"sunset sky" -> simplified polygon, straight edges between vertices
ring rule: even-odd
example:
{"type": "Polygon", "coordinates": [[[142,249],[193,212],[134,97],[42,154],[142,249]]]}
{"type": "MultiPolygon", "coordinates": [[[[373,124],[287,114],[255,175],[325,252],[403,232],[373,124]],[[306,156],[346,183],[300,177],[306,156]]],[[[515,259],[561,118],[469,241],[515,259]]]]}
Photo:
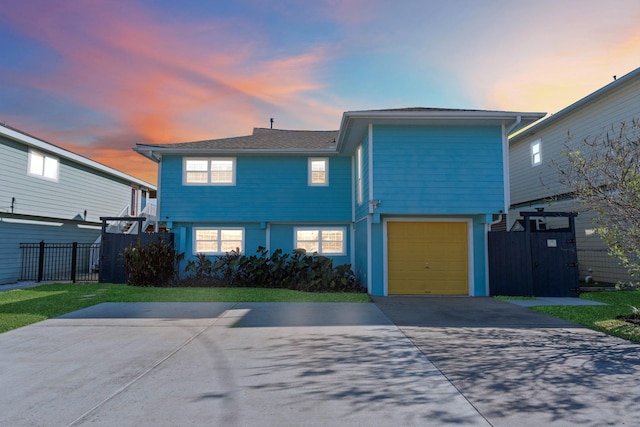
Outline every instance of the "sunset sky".
{"type": "Polygon", "coordinates": [[[136,143],[172,143],[251,134],[253,127],[269,127],[269,118],[275,118],[274,127],[284,129],[337,130],[343,111],[407,107],[436,107],[555,112],[640,66],[640,1],[636,0],[282,0],[0,0],[0,122],[152,183],[157,181],[156,164],[131,151],[136,143]]]}

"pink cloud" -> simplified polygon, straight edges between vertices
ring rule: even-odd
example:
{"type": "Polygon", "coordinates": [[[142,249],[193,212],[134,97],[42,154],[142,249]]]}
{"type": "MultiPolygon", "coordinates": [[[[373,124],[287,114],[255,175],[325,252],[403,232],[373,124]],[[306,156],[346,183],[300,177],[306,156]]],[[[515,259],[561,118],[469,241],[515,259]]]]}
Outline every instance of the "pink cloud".
{"type": "MultiPolygon", "coordinates": [[[[108,141],[112,133],[119,135],[138,135],[138,140],[130,140],[129,149],[137,142],[177,142],[249,133],[256,124],[267,123],[267,116],[279,111],[285,116],[298,117],[306,116],[314,108],[317,123],[331,123],[330,129],[338,126],[341,112],[332,107],[307,98],[308,93],[324,87],[313,70],[326,59],[327,54],[322,48],[271,60],[260,60],[254,43],[249,43],[224,24],[166,23],[146,10],[129,3],[95,1],[78,3],[30,2],[9,9],[6,17],[13,26],[54,51],[60,60],[44,73],[36,73],[19,77],[23,84],[51,93],[87,108],[108,115],[119,129],[105,133],[104,129],[84,129],[84,138],[70,134],[54,136],[65,142],[69,137],[94,141],[89,151],[108,162],[122,160],[95,142],[98,138],[108,141]]],[[[112,140],[113,146],[121,148],[126,142],[112,140]]],[[[83,147],[79,145],[74,148],[81,153],[83,147]]]]}

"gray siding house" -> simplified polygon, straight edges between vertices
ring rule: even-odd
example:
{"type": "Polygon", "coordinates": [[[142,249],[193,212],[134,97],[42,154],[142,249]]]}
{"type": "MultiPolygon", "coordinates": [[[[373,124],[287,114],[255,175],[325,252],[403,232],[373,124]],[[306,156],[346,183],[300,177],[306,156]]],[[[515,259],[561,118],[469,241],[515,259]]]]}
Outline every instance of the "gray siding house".
{"type": "Polygon", "coordinates": [[[36,243],[42,241],[60,243],[72,242],[93,243],[99,238],[101,226],[100,217],[131,216],[140,215],[154,207],[155,186],[89,159],[12,128],[0,125],[0,260],[0,285],[19,281],[21,272],[21,258],[20,243],[36,243]]]}
{"type": "Polygon", "coordinates": [[[607,283],[628,282],[630,278],[624,269],[620,268],[616,260],[608,257],[606,247],[595,231],[592,221],[593,214],[582,207],[559,181],[558,167],[553,164],[566,164],[566,144],[570,141],[572,147],[577,147],[586,138],[604,136],[613,129],[619,129],[622,122],[630,123],[633,118],[640,118],[640,67],[551,116],[538,122],[531,127],[510,139],[510,207],[506,228],[513,227],[521,212],[543,208],[547,211],[579,211],[576,221],[576,236],[581,279],[588,278],[593,281],[607,283]]]}

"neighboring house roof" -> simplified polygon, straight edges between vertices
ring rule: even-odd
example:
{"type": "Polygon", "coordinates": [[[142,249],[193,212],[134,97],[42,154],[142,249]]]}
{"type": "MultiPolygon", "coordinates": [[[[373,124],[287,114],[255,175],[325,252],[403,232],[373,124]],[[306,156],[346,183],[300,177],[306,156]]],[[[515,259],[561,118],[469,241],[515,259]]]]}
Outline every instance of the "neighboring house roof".
{"type": "Polygon", "coordinates": [[[336,138],[339,131],[321,131],[287,130],[259,128],[254,128],[253,134],[245,136],[191,142],[168,144],[136,144],[135,151],[155,161],[159,160],[158,155],[165,153],[196,154],[224,154],[245,152],[250,153],[278,153],[285,154],[289,153],[318,154],[336,153],[336,138]]]}
{"type": "Polygon", "coordinates": [[[5,125],[0,125],[0,135],[7,138],[48,153],[52,154],[57,157],[66,159],[73,162],[132,183],[152,190],[156,190],[156,186],[147,182],[105,165],[40,139],[12,127],[5,125]]]}
{"type": "Polygon", "coordinates": [[[640,67],[631,72],[617,79],[605,86],[587,96],[568,106],[556,113],[538,122],[526,130],[511,138],[511,142],[516,142],[552,125],[562,119],[569,116],[596,101],[610,95],[614,90],[618,90],[640,79],[640,67]]]}

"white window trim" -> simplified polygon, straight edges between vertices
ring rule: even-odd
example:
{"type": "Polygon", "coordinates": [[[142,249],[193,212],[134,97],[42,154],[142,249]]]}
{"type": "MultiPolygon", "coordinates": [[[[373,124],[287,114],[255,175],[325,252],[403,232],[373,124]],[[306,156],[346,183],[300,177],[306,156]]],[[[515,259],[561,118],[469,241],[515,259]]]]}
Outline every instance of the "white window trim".
{"type": "Polygon", "coordinates": [[[40,151],[29,149],[28,156],[27,175],[40,179],[42,179],[53,182],[58,182],[59,178],[60,168],[60,163],[59,158],[50,155],[40,151]],[[32,166],[32,157],[34,154],[43,157],[43,168],[42,173],[35,173],[31,172],[32,166]],[[45,175],[45,167],[47,159],[55,161],[56,167],[55,173],[55,177],[50,177],[45,175]]]}
{"type": "Polygon", "coordinates": [[[225,255],[228,251],[197,251],[197,241],[196,236],[198,230],[218,230],[218,247],[221,248],[222,247],[221,232],[223,230],[242,230],[242,240],[240,250],[242,254],[245,250],[245,237],[246,235],[245,228],[241,227],[194,227],[192,231],[192,254],[195,255],[199,253],[202,253],[206,255],[225,255]]]}
{"type": "Polygon", "coordinates": [[[531,165],[535,167],[535,166],[539,166],[542,162],[542,142],[540,138],[539,138],[534,141],[530,143],[530,151],[531,165]],[[538,145],[538,150],[537,154],[539,159],[536,163],[535,159],[534,146],[535,146],[538,145]]]}
{"type": "Polygon", "coordinates": [[[182,164],[182,184],[186,186],[236,186],[236,179],[237,163],[235,157],[184,157],[182,164]],[[216,160],[232,161],[232,178],[230,183],[223,183],[211,182],[211,162],[216,160]],[[205,183],[187,182],[187,172],[186,167],[187,161],[191,161],[194,160],[207,161],[207,182],[205,183]]]}
{"type": "Polygon", "coordinates": [[[308,185],[316,187],[320,185],[320,187],[329,185],[329,158],[323,157],[325,158],[314,157],[308,159],[308,185]],[[322,161],[325,165],[325,181],[322,183],[312,183],[312,162],[322,161]]]}
{"type": "Polygon", "coordinates": [[[293,245],[294,249],[298,249],[297,232],[300,231],[318,231],[319,235],[318,242],[318,255],[329,257],[334,256],[343,256],[347,255],[347,231],[346,227],[338,226],[306,227],[294,227],[293,240],[293,245]],[[341,231],[343,236],[342,245],[342,252],[338,253],[328,253],[326,254],[322,252],[322,231],[329,231],[327,230],[337,231],[341,231]]]}

